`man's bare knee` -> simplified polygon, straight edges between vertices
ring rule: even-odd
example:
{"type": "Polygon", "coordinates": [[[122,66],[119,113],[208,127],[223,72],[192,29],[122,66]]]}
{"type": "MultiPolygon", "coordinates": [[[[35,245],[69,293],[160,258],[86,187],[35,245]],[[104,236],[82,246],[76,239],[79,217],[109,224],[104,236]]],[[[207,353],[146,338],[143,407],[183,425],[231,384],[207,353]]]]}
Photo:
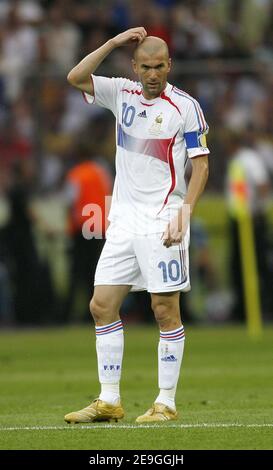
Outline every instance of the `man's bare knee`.
{"type": "Polygon", "coordinates": [[[93,297],[90,302],[90,311],[95,323],[103,321],[108,315],[107,314],[107,307],[105,303],[100,301],[100,300],[93,296],[93,297]]]}
{"type": "Polygon", "coordinates": [[[177,329],[181,324],[181,319],[179,314],[174,312],[163,306],[158,308],[155,314],[155,318],[161,331],[171,331],[177,329]]]}
{"type": "Polygon", "coordinates": [[[152,299],[152,307],[154,314],[156,320],[159,326],[162,331],[170,331],[179,327],[181,322],[179,306],[174,302],[169,299],[163,298],[162,299],[158,297],[152,299]]]}
{"type": "Polygon", "coordinates": [[[94,295],[90,302],[90,311],[93,318],[97,326],[103,326],[114,322],[118,320],[119,318],[119,313],[108,303],[104,301],[106,300],[102,300],[95,296],[94,295]]]}

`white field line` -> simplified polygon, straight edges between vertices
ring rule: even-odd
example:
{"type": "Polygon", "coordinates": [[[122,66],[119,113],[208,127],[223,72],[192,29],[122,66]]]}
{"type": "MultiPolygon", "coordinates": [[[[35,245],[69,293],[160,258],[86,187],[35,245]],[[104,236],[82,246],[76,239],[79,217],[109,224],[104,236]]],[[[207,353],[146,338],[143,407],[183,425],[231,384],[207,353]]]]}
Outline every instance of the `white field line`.
{"type": "Polygon", "coordinates": [[[232,423],[198,423],[194,424],[180,424],[156,425],[158,424],[150,425],[133,425],[113,425],[109,424],[99,425],[74,425],[52,426],[30,426],[0,427],[0,431],[23,431],[64,430],[82,430],[113,429],[117,430],[118,429],[134,429],[132,430],[141,429],[152,429],[169,428],[182,429],[205,428],[273,428],[273,423],[263,424],[254,424],[232,423]]]}

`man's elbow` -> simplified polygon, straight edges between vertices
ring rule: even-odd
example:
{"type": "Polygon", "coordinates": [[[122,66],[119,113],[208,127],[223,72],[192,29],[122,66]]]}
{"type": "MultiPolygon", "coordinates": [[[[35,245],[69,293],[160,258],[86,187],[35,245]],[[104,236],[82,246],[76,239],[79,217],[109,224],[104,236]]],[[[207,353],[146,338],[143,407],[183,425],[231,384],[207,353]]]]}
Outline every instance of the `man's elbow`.
{"type": "Polygon", "coordinates": [[[67,78],[67,80],[69,84],[73,86],[77,86],[78,82],[77,75],[74,69],[73,69],[68,73],[67,78]]]}

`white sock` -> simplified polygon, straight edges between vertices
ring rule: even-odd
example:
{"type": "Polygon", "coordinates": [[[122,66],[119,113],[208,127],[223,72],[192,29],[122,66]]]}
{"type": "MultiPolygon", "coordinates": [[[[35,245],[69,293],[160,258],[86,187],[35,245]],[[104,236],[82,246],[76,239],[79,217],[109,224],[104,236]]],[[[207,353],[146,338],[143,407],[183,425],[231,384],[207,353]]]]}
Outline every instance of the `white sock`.
{"type": "Polygon", "coordinates": [[[183,325],[177,329],[167,332],[160,332],[160,339],[158,347],[158,379],[160,392],[154,403],[161,403],[173,409],[176,409],[175,402],[175,397],[177,385],[180,373],[180,369],[182,361],[184,348],[184,330],[183,325]]]}
{"type": "Polygon", "coordinates": [[[96,327],[96,344],[99,380],[101,385],[101,392],[99,396],[101,400],[115,405],[120,400],[119,381],[120,383],[124,343],[123,328],[121,320],[118,321],[102,327],[96,327]]]}

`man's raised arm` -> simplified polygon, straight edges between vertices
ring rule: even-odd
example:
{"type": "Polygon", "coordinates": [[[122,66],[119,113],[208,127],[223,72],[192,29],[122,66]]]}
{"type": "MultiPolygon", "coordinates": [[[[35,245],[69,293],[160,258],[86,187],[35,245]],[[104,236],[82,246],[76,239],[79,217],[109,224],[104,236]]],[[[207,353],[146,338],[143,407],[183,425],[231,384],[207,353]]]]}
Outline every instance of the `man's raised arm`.
{"type": "Polygon", "coordinates": [[[91,74],[95,72],[98,67],[109,54],[116,48],[124,45],[128,45],[134,42],[140,44],[144,40],[147,35],[146,30],[142,27],[130,29],[120,34],[109,40],[99,48],[88,55],[68,73],[67,79],[70,84],[78,89],[91,95],[94,96],[94,91],[91,74]]]}

